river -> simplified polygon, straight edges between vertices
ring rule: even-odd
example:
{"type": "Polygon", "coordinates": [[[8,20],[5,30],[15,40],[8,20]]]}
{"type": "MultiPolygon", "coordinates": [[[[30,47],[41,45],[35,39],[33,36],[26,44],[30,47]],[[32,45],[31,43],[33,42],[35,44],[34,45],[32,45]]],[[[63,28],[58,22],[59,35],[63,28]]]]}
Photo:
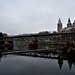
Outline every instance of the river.
{"type": "MultiPolygon", "coordinates": [[[[66,59],[60,59],[62,58],[58,59],[49,58],[37,57],[30,56],[20,55],[14,54],[10,54],[8,55],[4,55],[0,56],[0,75],[75,75],[75,60],[71,58],[72,59],[68,59],[64,60],[66,59]]],[[[41,46],[41,45],[38,47],[43,49],[44,48],[49,48],[54,46],[49,46],[45,45],[47,46],[41,46]]],[[[15,48],[14,46],[14,50],[18,49],[19,47],[20,50],[23,49],[21,50],[25,49],[21,46],[20,45],[17,49],[17,45],[15,48]]],[[[63,55],[63,57],[68,57],[67,55],[63,55]]],[[[51,54],[55,56],[57,55],[51,54]]],[[[72,56],[68,56],[70,57],[72,56]]]]}

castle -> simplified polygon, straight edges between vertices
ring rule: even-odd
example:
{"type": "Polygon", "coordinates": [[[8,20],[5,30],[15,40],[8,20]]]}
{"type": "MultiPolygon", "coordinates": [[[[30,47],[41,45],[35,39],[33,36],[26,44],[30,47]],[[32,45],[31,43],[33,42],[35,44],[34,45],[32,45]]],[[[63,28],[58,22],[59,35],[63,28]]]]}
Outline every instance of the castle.
{"type": "Polygon", "coordinates": [[[67,27],[64,27],[63,29],[62,24],[60,18],[59,19],[59,20],[57,24],[57,32],[60,33],[74,33],[75,31],[75,19],[73,23],[73,25],[71,22],[69,17],[68,20],[67,27]]]}

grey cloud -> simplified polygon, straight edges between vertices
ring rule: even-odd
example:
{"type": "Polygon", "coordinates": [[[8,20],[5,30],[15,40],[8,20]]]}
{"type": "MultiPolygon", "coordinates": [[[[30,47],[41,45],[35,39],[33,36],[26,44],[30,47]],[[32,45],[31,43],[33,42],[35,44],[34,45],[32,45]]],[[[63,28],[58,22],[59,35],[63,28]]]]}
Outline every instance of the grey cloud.
{"type": "Polygon", "coordinates": [[[74,6],[75,1],[73,0],[0,0],[0,31],[5,32],[7,32],[9,34],[15,34],[26,33],[35,32],[33,33],[38,32],[44,30],[49,30],[51,31],[56,30],[56,25],[58,21],[59,17],[61,18],[64,25],[65,26],[67,22],[67,18],[70,17],[71,17],[72,21],[75,19],[75,10],[74,12],[75,4],[74,6]]]}

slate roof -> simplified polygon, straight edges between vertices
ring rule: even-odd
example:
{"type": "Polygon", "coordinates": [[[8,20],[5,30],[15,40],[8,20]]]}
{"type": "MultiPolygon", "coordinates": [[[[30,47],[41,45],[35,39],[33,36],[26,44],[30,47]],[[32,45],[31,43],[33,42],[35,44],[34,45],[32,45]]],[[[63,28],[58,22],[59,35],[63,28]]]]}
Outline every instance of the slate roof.
{"type": "Polygon", "coordinates": [[[66,27],[65,31],[69,30],[73,28],[73,26],[71,26],[67,28],[66,27]]]}
{"type": "Polygon", "coordinates": [[[63,28],[59,31],[61,32],[69,30],[73,28],[73,26],[69,26],[71,27],[66,28],[68,27],[64,28],[63,28]]]}

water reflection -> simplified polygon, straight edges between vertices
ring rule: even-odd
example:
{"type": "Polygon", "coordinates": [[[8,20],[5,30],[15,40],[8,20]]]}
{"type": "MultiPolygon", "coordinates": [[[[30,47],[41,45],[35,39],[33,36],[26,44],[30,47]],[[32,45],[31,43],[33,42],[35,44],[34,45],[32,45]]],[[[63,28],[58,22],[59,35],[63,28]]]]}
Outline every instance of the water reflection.
{"type": "Polygon", "coordinates": [[[0,63],[1,61],[2,55],[0,53],[0,63]]]}
{"type": "MultiPolygon", "coordinates": [[[[67,62],[68,65],[70,70],[71,70],[73,64],[75,67],[75,61],[72,57],[71,59],[68,59],[67,62]]],[[[63,64],[63,62],[65,60],[62,59],[58,59],[58,64],[61,71],[63,64]]]]}
{"type": "MultiPolygon", "coordinates": [[[[62,50],[60,49],[64,46],[60,45],[56,46],[57,45],[44,45],[38,44],[38,49],[52,49],[56,48],[60,50],[57,50],[60,52],[56,53],[48,53],[50,52],[44,53],[38,53],[40,52],[35,53],[35,52],[23,54],[9,55],[3,55],[3,57],[0,53],[0,75],[7,75],[5,74],[10,75],[10,74],[13,75],[26,75],[24,74],[29,75],[36,75],[34,74],[39,75],[56,75],[57,72],[57,75],[67,75],[65,74],[71,75],[75,75],[75,71],[74,73],[75,67],[75,52],[69,53],[64,52],[63,48],[62,50]],[[68,63],[68,67],[67,65],[68,63]],[[63,74],[62,72],[63,70],[63,74]],[[62,53],[63,52],[65,53],[62,53]]],[[[10,48],[6,47],[2,48],[4,47],[0,47],[0,50],[3,51],[3,50],[6,51],[23,50],[27,50],[28,49],[28,45],[27,47],[28,44],[22,44],[21,42],[21,45],[18,41],[18,45],[15,41],[15,45],[14,45],[10,48]]]]}
{"type": "Polygon", "coordinates": [[[11,41],[0,41],[0,49],[2,52],[10,50],[14,49],[13,48],[13,42],[11,41]]]}
{"type": "MultiPolygon", "coordinates": [[[[68,62],[66,63],[70,66],[69,67],[71,71],[72,65],[75,65],[75,55],[63,54],[56,54],[52,53],[44,54],[46,53],[42,54],[37,55],[39,56],[32,55],[33,58],[34,57],[38,57],[38,56],[42,58],[49,59],[53,59],[58,60],[59,69],[61,70],[63,65],[63,62],[64,60],[68,62]],[[49,55],[50,55],[50,56],[49,57],[49,55]]],[[[31,56],[31,55],[27,55],[30,56],[31,56]]],[[[22,54],[22,56],[23,56],[23,55],[22,54]]]]}
{"type": "Polygon", "coordinates": [[[70,59],[67,60],[59,58],[60,59],[43,58],[37,57],[39,58],[35,57],[24,56],[16,55],[6,55],[5,57],[5,55],[1,57],[0,68],[0,75],[26,75],[24,74],[29,75],[42,75],[40,74],[47,75],[67,75],[65,74],[71,75],[75,75],[74,68],[75,70],[75,63],[74,65],[75,61],[74,59],[70,60],[70,59]],[[68,67],[67,65],[68,63],[68,67]]]}
{"type": "MultiPolygon", "coordinates": [[[[50,59],[54,60],[53,59],[56,61],[57,60],[59,62],[57,62],[59,66],[59,68],[61,71],[64,64],[64,63],[66,60],[70,70],[71,70],[73,64],[75,67],[75,55],[63,54],[58,54],[50,53],[46,53],[42,54],[44,53],[40,54],[37,53],[38,56],[37,56],[31,55],[33,56],[29,55],[21,54],[9,55],[3,55],[2,57],[1,53],[0,56],[0,62],[1,64],[1,60],[3,57],[4,56],[4,57],[8,58],[8,56],[12,57],[13,56],[28,56],[37,58],[38,57],[39,58],[50,59]]],[[[11,58],[11,60],[12,60],[12,59],[11,58]]]]}
{"type": "Polygon", "coordinates": [[[6,42],[5,40],[5,42],[3,41],[1,42],[0,43],[0,49],[3,51],[9,51],[22,50],[35,49],[47,49],[51,48],[62,47],[62,45],[57,45],[59,46],[53,45],[46,45],[34,43],[29,45],[29,43],[28,42],[24,43],[23,41],[18,42],[20,41],[16,41],[10,42],[11,41],[6,42]],[[34,45],[33,46],[33,44],[34,44],[34,45]],[[31,48],[30,49],[30,47],[31,47],[31,48]]]}

